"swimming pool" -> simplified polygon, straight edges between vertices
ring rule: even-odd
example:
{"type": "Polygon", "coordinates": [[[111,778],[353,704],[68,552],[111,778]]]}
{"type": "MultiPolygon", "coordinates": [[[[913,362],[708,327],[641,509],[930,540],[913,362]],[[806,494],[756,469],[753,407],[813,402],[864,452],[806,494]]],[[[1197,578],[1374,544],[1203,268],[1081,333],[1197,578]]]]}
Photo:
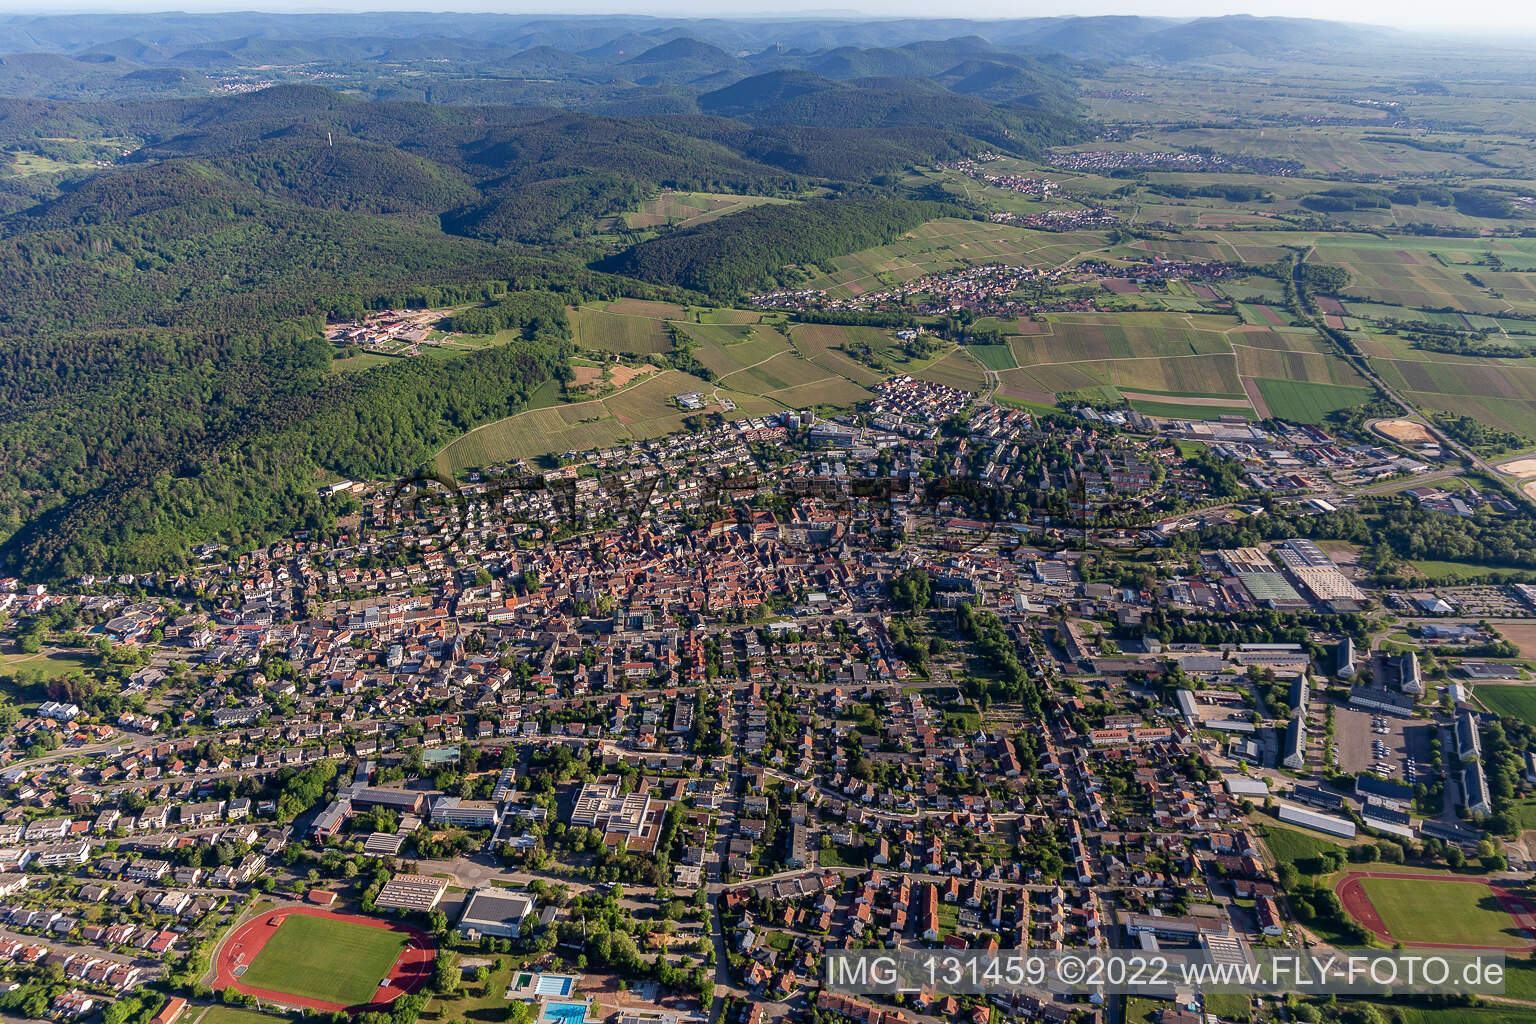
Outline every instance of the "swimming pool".
{"type": "Polygon", "coordinates": [[[544,1008],[544,1014],[542,1020],[547,1024],[579,1024],[585,1019],[587,1007],[585,1003],[547,1003],[544,1008]]]}
{"type": "Polygon", "coordinates": [[[541,996],[567,996],[571,991],[573,982],[570,976],[548,974],[539,976],[535,984],[535,994],[541,996]]]}

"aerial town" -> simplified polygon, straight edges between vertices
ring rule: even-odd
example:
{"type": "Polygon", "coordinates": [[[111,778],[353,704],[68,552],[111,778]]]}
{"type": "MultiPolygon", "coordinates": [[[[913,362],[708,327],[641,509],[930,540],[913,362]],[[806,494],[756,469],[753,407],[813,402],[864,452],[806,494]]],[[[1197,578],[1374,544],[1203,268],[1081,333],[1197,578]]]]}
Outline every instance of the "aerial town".
{"type": "Polygon", "coordinates": [[[789,11],[726,3],[512,5],[195,3],[162,13],[137,0],[67,0],[0,11],[0,1024],[1536,1024],[1536,3],[1266,5],[1226,0],[789,11]]]}
{"type": "Polygon", "coordinates": [[[1306,537],[1313,519],[1347,514],[1380,481],[1402,480],[1408,500],[1451,517],[1512,514],[1505,497],[1433,486],[1441,454],[1313,428],[1161,418],[1084,406],[1051,414],[1009,408],[945,385],[896,376],[856,415],[759,417],[578,456],[554,471],[511,465],[400,486],[331,483],[339,532],[240,553],[208,547],[196,572],[82,577],[62,588],[0,580],[8,643],[58,670],[16,677],[40,702],[6,705],[0,826],[1,958],[58,971],[67,989],[26,1015],[73,1017],[132,1002],[147,979],[181,992],[159,1014],[213,995],[335,1012],[416,999],[448,1015],[489,1002],[520,1020],[581,1014],[626,1021],[770,1020],[817,1010],[857,1020],[1104,1019],[1106,1000],[1019,990],[979,999],[932,991],[883,1002],[817,992],[821,957],[838,948],[1200,947],[1241,959],[1252,948],[1370,936],[1292,859],[1285,844],[1323,841],[1393,863],[1524,867],[1529,849],[1504,839],[1512,792],[1536,781],[1536,751],[1471,698],[1473,683],[1521,678],[1497,625],[1536,616],[1536,587],[1390,585],[1306,537]],[[380,940],[361,982],[315,993],[284,978],[283,956],[304,956],[307,919],[365,924],[380,940]]]}

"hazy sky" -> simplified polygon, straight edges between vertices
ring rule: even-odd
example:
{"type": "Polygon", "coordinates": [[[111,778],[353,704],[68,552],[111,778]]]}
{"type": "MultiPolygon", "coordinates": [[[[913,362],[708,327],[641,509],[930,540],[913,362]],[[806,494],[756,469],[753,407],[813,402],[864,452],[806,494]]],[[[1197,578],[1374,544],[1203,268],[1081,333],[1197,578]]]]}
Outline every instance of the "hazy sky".
{"type": "Polygon", "coordinates": [[[345,0],[314,4],[296,0],[83,0],[49,5],[33,0],[0,0],[0,11],[38,13],[81,11],[179,10],[192,11],[242,10],[305,11],[371,10],[442,10],[517,13],[582,14],[620,13],[716,17],[780,17],[811,14],[896,17],[1016,18],[1059,15],[1132,14],[1189,17],[1242,13],[1314,18],[1492,36],[1512,31],[1525,35],[1536,31],[1536,3],[1531,0],[1464,0],[1451,4],[1426,0],[1021,0],[975,0],[959,5],[938,4],[931,0],[856,0],[819,5],[792,2],[780,8],[759,0],[577,0],[526,0],[522,3],[493,0],[345,0]]]}

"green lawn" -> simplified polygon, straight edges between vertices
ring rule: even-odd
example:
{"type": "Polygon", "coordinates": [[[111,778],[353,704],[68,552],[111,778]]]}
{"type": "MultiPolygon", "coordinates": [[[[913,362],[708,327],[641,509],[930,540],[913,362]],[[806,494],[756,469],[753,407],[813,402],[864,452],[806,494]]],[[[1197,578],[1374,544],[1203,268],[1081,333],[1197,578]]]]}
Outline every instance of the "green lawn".
{"type": "Polygon", "coordinates": [[[1159,1012],[1164,1009],[1170,1009],[1174,1005],[1170,1002],[1136,997],[1126,999],[1125,1010],[1125,1024],[1153,1024],[1159,1012]]]}
{"type": "Polygon", "coordinates": [[[1224,1021],[1249,1021],[1253,1017],[1251,997],[1241,994],[1206,994],[1204,998],[1204,1008],[1207,1013],[1214,1015],[1224,1021]]]}
{"type": "Polygon", "coordinates": [[[353,1006],[370,1002],[406,944],[406,933],[304,914],[287,916],[239,981],[244,985],[353,1006]]]}
{"type": "Polygon", "coordinates": [[[1340,1001],[1338,1010],[1347,1014],[1355,1007],[1364,1004],[1374,1005],[1386,1020],[1399,1020],[1404,1024],[1529,1024],[1534,1015],[1529,1007],[1513,1005],[1492,1005],[1477,1007],[1426,1007],[1400,1002],[1349,999],[1340,1001]]]}
{"type": "Polygon", "coordinates": [[[43,679],[52,680],[76,671],[85,671],[97,665],[100,659],[94,652],[87,653],[61,650],[48,654],[17,654],[0,656],[0,672],[10,673],[20,670],[32,673],[43,679]]]}
{"type": "Polygon", "coordinates": [[[1324,853],[1345,853],[1344,847],[1324,839],[1293,829],[1266,823],[1260,829],[1260,833],[1271,854],[1278,863],[1294,863],[1303,874],[1310,873],[1307,869],[1314,860],[1324,853]]]}
{"type": "Polygon", "coordinates": [[[1536,688],[1510,685],[1478,685],[1473,690],[1474,696],[1495,713],[1518,720],[1527,724],[1536,725],[1536,688]]]}
{"type": "Polygon", "coordinates": [[[1519,942],[1520,938],[1512,919],[1498,904],[1490,888],[1475,882],[1390,878],[1364,878],[1361,883],[1393,939],[1402,941],[1499,946],[1519,942]]]}
{"type": "Polygon", "coordinates": [[[1432,582],[1443,582],[1454,576],[1462,578],[1490,576],[1505,578],[1523,579],[1533,575],[1530,570],[1479,564],[1470,562],[1416,559],[1408,563],[1421,572],[1432,582]]]}
{"type": "Polygon", "coordinates": [[[255,1011],[220,1005],[209,1006],[203,1016],[197,1017],[197,1007],[190,1008],[184,1018],[189,1024],[273,1024],[275,1018],[255,1011]]]}
{"type": "Polygon", "coordinates": [[[1512,801],[1510,806],[1511,812],[1516,816],[1521,829],[1531,829],[1536,828],[1536,798],[1528,797],[1512,801]]]}
{"type": "Polygon", "coordinates": [[[1506,961],[1505,995],[1510,998],[1536,1002],[1536,962],[1527,957],[1509,956],[1506,961]]]}

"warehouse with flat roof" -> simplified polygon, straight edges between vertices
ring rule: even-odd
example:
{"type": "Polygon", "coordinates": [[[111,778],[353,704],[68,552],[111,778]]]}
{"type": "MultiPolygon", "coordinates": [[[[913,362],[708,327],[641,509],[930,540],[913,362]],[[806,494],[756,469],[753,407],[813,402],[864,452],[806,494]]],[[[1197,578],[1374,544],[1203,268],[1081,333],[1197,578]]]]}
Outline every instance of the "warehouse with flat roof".
{"type": "Polygon", "coordinates": [[[375,900],[376,905],[383,908],[427,912],[437,907],[447,890],[449,882],[445,879],[413,874],[396,874],[380,890],[375,900]]]}
{"type": "Polygon", "coordinates": [[[498,888],[484,888],[474,892],[466,904],[457,926],[460,934],[472,940],[484,936],[516,938],[520,933],[523,921],[533,911],[534,899],[529,894],[498,888]]]}
{"type": "Polygon", "coordinates": [[[1355,822],[1345,819],[1320,813],[1290,804],[1280,803],[1277,808],[1280,821],[1347,839],[1353,839],[1357,831],[1355,822]]]}

